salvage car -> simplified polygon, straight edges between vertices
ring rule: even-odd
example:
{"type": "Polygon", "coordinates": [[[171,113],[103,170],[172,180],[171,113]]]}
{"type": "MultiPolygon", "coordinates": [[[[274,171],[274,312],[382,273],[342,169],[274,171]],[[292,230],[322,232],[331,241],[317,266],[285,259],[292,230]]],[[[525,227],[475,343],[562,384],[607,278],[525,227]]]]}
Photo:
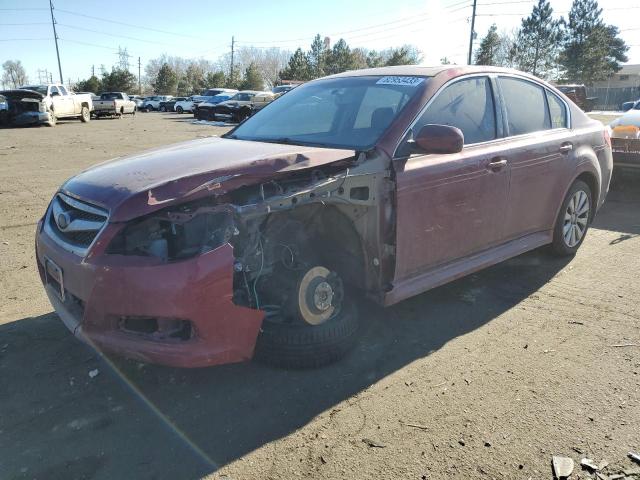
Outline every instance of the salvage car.
{"type": "Polygon", "coordinates": [[[169,100],[160,102],[159,107],[159,111],[164,112],[171,112],[175,111],[175,106],[176,102],[181,101],[181,102],[186,100],[186,97],[174,97],[169,100]]]}
{"type": "Polygon", "coordinates": [[[365,297],[385,307],[545,244],[558,255],[575,255],[608,191],[613,166],[608,128],[587,116],[559,90],[537,78],[514,70],[479,66],[398,66],[346,72],[309,82],[287,93],[223,136],[203,138],[141,153],[90,168],[62,184],[37,226],[36,259],[43,286],[58,315],[73,334],[101,350],[144,361],[183,367],[207,366],[256,358],[277,365],[300,368],[322,365],[338,359],[354,345],[358,330],[357,298],[365,297]]]}
{"type": "Polygon", "coordinates": [[[640,109],[634,109],[629,110],[629,111],[609,124],[612,131],[612,137],[613,163],[614,167],[626,170],[632,170],[636,172],[640,172],[640,109]]]}
{"type": "Polygon", "coordinates": [[[227,100],[221,102],[210,109],[214,119],[219,119],[239,123],[249,117],[275,99],[277,97],[271,92],[266,92],[249,90],[245,90],[237,93],[227,100]]]}
{"type": "Polygon", "coordinates": [[[115,116],[119,118],[126,114],[136,115],[137,107],[136,103],[132,100],[130,100],[127,94],[123,92],[105,92],[100,94],[99,100],[94,101],[94,117],[99,118],[105,116],[115,116]]]}
{"type": "Polygon", "coordinates": [[[45,124],[51,126],[55,126],[59,118],[78,118],[83,122],[89,122],[93,105],[91,96],[87,94],[79,94],[69,93],[63,85],[59,84],[37,85],[26,86],[13,90],[0,91],[0,95],[5,96],[7,103],[7,110],[0,117],[0,123],[18,126],[22,125],[45,124]]]}
{"type": "Polygon", "coordinates": [[[149,112],[156,110],[159,110],[161,102],[165,102],[170,100],[174,97],[170,95],[158,95],[156,96],[151,96],[144,99],[141,109],[142,110],[149,112]]]}

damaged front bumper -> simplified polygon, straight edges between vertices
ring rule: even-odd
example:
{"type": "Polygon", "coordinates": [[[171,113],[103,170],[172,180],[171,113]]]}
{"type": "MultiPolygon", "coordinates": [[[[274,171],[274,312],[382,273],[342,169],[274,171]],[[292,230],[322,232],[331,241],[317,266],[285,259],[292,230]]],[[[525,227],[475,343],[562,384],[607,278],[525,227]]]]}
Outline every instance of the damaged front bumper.
{"type": "MultiPolygon", "coordinates": [[[[8,125],[18,126],[35,125],[40,124],[44,124],[49,122],[49,114],[45,112],[27,111],[29,112],[23,112],[16,115],[11,115],[7,112],[5,119],[0,120],[0,123],[4,123],[8,125]]],[[[1,118],[4,115],[0,115],[1,118]]]]}
{"type": "Polygon", "coordinates": [[[109,352],[142,361],[177,367],[201,367],[249,360],[252,356],[264,313],[233,304],[233,249],[228,243],[196,257],[174,262],[164,263],[154,258],[105,254],[106,246],[120,228],[109,224],[84,258],[63,249],[42,228],[40,223],[36,241],[37,262],[41,278],[52,305],[64,323],[77,337],[101,351],[109,352]],[[52,272],[53,268],[60,274],[60,280],[52,272]]]}

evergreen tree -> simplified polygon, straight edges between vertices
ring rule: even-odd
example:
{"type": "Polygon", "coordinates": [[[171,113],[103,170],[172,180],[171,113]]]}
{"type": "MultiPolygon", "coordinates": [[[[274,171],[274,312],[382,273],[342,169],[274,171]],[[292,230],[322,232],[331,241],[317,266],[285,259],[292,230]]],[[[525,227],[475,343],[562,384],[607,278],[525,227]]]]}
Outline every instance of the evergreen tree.
{"type": "Polygon", "coordinates": [[[563,46],[559,59],[560,64],[564,71],[564,77],[569,81],[591,84],[595,81],[603,80],[621,69],[620,64],[628,60],[626,53],[628,47],[618,35],[619,31],[617,27],[609,25],[605,25],[601,17],[602,10],[598,5],[597,0],[574,0],[569,14],[563,46]]]}
{"type": "Polygon", "coordinates": [[[350,49],[348,45],[344,39],[340,39],[328,53],[326,73],[329,74],[335,74],[354,69],[355,67],[355,62],[350,49]]]}
{"type": "Polygon", "coordinates": [[[154,91],[158,94],[167,95],[175,95],[178,84],[178,77],[174,70],[165,62],[160,69],[153,84],[154,91]]]}
{"type": "Polygon", "coordinates": [[[475,63],[477,65],[499,65],[498,57],[501,40],[500,36],[497,32],[497,27],[495,23],[490,26],[486,36],[481,41],[479,48],[476,52],[475,63]]]}
{"type": "Polygon", "coordinates": [[[313,78],[318,78],[325,75],[326,60],[327,54],[324,42],[319,34],[317,34],[314,39],[308,54],[308,58],[313,78]]]}
{"type": "Polygon", "coordinates": [[[518,52],[518,68],[541,77],[548,77],[557,64],[558,51],[559,43],[562,37],[561,22],[552,18],[553,11],[548,0],[538,0],[538,4],[534,6],[531,15],[523,20],[517,36],[518,52]]]}
{"type": "Polygon", "coordinates": [[[209,88],[213,88],[220,87],[226,84],[225,74],[221,70],[216,72],[208,72],[205,79],[205,83],[202,89],[209,88]]]}
{"type": "Polygon", "coordinates": [[[129,92],[134,90],[137,85],[137,79],[133,74],[126,70],[119,68],[112,68],[111,72],[104,71],[102,74],[101,85],[101,91],[118,91],[129,92]]]}
{"type": "Polygon", "coordinates": [[[263,90],[264,86],[264,82],[257,67],[253,62],[246,69],[244,78],[240,86],[240,90],[263,90]]]}
{"type": "Polygon", "coordinates": [[[388,57],[384,64],[385,66],[406,65],[413,65],[419,63],[419,53],[416,49],[406,45],[404,47],[391,49],[388,57]]]}
{"type": "Polygon", "coordinates": [[[90,92],[96,94],[103,91],[102,84],[100,80],[94,75],[88,79],[80,81],[76,84],[74,90],[78,92],[90,92]]]}
{"type": "Polygon", "coordinates": [[[312,68],[308,56],[299,47],[291,57],[286,68],[281,71],[279,75],[280,78],[286,80],[296,80],[305,81],[311,79],[312,68]]]}

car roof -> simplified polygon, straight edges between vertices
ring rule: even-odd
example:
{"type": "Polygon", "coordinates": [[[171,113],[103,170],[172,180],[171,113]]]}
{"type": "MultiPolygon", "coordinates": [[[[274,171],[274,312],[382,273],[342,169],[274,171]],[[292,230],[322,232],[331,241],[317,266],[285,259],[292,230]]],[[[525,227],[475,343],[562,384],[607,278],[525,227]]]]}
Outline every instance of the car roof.
{"type": "Polygon", "coordinates": [[[324,78],[354,77],[363,76],[411,76],[432,77],[446,72],[451,78],[467,74],[482,73],[501,73],[516,74],[523,77],[536,78],[524,72],[518,70],[507,68],[490,66],[446,65],[429,66],[415,65],[402,65],[400,66],[393,66],[372,68],[348,71],[332,75],[324,78]]]}

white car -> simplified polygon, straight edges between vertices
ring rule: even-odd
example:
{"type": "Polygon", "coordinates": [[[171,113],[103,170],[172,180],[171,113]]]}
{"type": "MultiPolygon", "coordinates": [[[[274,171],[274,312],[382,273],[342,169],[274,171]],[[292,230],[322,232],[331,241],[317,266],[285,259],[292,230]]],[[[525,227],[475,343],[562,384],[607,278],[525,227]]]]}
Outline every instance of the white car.
{"type": "Polygon", "coordinates": [[[178,101],[177,100],[174,106],[175,113],[193,112],[193,108],[195,100],[194,96],[192,96],[178,101]]]}
{"type": "Polygon", "coordinates": [[[154,110],[158,110],[161,102],[172,100],[173,96],[169,95],[161,95],[159,96],[155,96],[147,97],[144,101],[142,105],[141,110],[145,110],[148,112],[154,110]]]}

